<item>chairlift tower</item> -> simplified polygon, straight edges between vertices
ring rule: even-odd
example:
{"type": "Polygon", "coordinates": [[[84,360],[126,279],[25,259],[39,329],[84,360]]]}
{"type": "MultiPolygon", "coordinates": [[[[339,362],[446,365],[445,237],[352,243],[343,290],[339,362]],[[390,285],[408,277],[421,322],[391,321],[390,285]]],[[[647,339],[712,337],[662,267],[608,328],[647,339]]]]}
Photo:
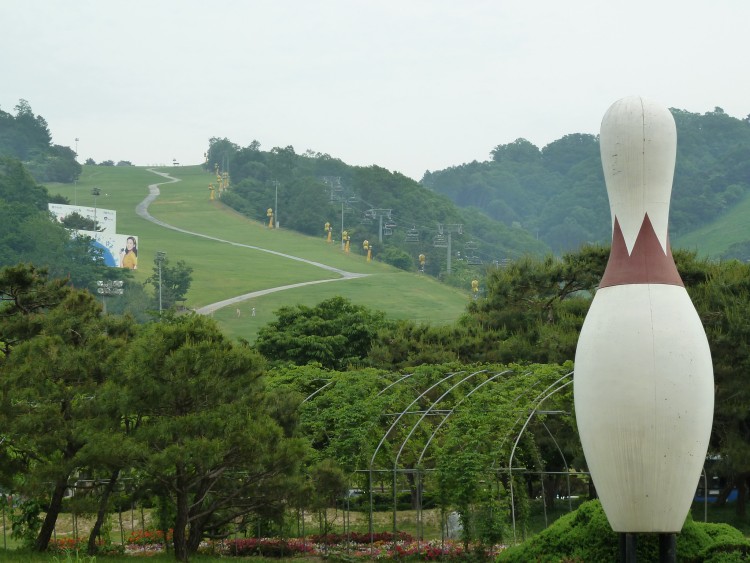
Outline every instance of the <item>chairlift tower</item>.
{"type": "Polygon", "coordinates": [[[322,178],[323,182],[329,186],[330,190],[330,202],[341,202],[341,249],[345,251],[345,245],[344,234],[345,230],[344,223],[344,216],[345,206],[350,203],[356,201],[356,198],[347,194],[343,187],[340,177],[327,176],[322,178]]]}
{"type": "Polygon", "coordinates": [[[379,222],[379,229],[378,233],[379,237],[379,242],[382,243],[384,234],[388,235],[392,234],[392,230],[395,226],[392,220],[392,209],[380,209],[370,208],[365,214],[366,217],[373,219],[377,218],[379,222]],[[385,228],[383,221],[384,217],[386,220],[385,228]]]}
{"type": "Polygon", "coordinates": [[[320,179],[330,188],[330,202],[339,202],[342,195],[343,189],[340,177],[334,176],[325,176],[320,179]]]}
{"type": "Polygon", "coordinates": [[[447,247],[447,273],[451,274],[451,261],[452,233],[461,234],[463,233],[463,224],[442,224],[438,223],[438,234],[435,238],[441,243],[439,244],[433,243],[434,246],[439,247],[447,247]],[[439,240],[438,237],[442,237],[439,240]]]}

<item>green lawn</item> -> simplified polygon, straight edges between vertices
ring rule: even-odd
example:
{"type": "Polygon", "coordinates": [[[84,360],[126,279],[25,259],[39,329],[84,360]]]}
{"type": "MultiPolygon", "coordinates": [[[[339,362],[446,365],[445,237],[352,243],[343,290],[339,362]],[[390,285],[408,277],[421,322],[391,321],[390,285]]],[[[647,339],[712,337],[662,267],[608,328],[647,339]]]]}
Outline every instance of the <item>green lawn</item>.
{"type": "Polygon", "coordinates": [[[338,280],[264,295],[241,304],[239,319],[234,305],[215,312],[214,317],[230,335],[254,340],[259,327],[273,319],[273,311],[284,305],[304,304],[313,305],[329,297],[340,295],[356,303],[383,311],[391,318],[408,319],[431,324],[451,324],[463,313],[470,297],[469,290],[460,291],[437,282],[429,277],[399,270],[377,261],[367,262],[357,243],[352,245],[352,253],[345,254],[338,244],[326,244],[322,232],[326,217],[321,217],[321,237],[309,237],[283,229],[267,229],[265,216],[252,220],[237,213],[217,201],[210,201],[208,185],[215,177],[197,166],[154,169],[180,179],[160,186],[161,195],[148,208],[152,216],[186,232],[168,229],[145,220],[136,214],[135,207],[149,194],[148,185],[169,181],[143,167],[117,167],[85,166],[81,178],[74,186],[58,184],[48,186],[49,192],[63,194],[74,204],[117,210],[117,233],[138,235],[139,239],[139,267],[135,277],[142,282],[150,275],[156,251],[164,251],[171,261],[183,260],[194,269],[193,282],[186,305],[194,309],[233,297],[271,288],[311,281],[338,280]],[[343,279],[339,273],[271,252],[281,253],[348,272],[369,275],[359,279],[343,279]],[[91,192],[95,186],[101,190],[96,200],[91,192]],[[251,307],[256,307],[256,318],[250,315],[251,307]]]}
{"type": "Polygon", "coordinates": [[[726,214],[721,216],[714,221],[686,235],[676,238],[673,244],[673,248],[682,248],[697,251],[700,256],[716,258],[725,252],[732,244],[745,241],[749,239],[748,220],[750,216],[750,197],[746,197],[726,214]]]}

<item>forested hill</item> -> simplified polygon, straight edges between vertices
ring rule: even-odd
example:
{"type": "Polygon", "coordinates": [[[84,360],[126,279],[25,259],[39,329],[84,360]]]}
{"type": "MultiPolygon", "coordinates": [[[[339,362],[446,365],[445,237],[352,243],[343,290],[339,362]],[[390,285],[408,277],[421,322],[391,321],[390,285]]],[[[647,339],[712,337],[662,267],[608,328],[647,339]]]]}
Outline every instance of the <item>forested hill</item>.
{"type": "MultiPolygon", "coordinates": [[[[447,196],[460,207],[480,209],[493,219],[532,233],[556,252],[576,249],[584,242],[609,243],[611,234],[609,209],[599,153],[598,137],[590,134],[569,134],[540,149],[525,139],[493,148],[490,161],[469,163],[425,174],[421,183],[435,192],[447,196]]],[[[750,117],[740,121],[718,108],[702,115],[675,109],[671,110],[676,122],[678,146],[670,219],[670,236],[674,239],[719,218],[750,193],[750,117]]]]}
{"type": "Polygon", "coordinates": [[[332,240],[340,242],[343,229],[349,235],[352,252],[364,253],[363,241],[372,243],[374,258],[407,270],[416,270],[420,253],[428,256],[425,267],[426,273],[436,275],[447,271],[448,244],[451,244],[452,271],[458,271],[471,258],[474,265],[517,258],[529,254],[541,255],[550,251],[528,231],[492,219],[478,210],[460,208],[444,196],[427,189],[410,178],[377,166],[363,167],[349,165],[326,154],[314,153],[296,154],[292,146],[262,151],[257,141],[242,149],[227,139],[212,138],[205,165],[218,173],[214,188],[223,203],[256,220],[268,221],[269,209],[273,209],[280,226],[314,236],[326,236],[325,225],[330,224],[332,240]],[[229,174],[229,189],[221,189],[223,173],[229,174]]]}
{"type": "Polygon", "coordinates": [[[52,144],[52,137],[46,121],[42,116],[34,114],[27,100],[20,100],[15,109],[15,115],[0,110],[0,157],[10,157],[22,161],[26,170],[39,182],[55,182],[72,183],[80,176],[82,168],[76,160],[76,153],[70,147],[52,144]]]}
{"type": "MultiPolygon", "coordinates": [[[[243,148],[226,139],[210,138],[206,164],[208,169],[229,177],[229,189],[216,188],[223,202],[252,218],[265,221],[270,208],[283,227],[322,237],[325,225],[330,224],[334,240],[340,240],[342,230],[348,231],[353,251],[365,253],[362,242],[370,241],[375,258],[410,271],[418,266],[420,254],[427,254],[426,272],[435,275],[447,273],[450,255],[454,274],[470,264],[465,276],[473,277],[472,267],[531,254],[559,253],[578,249],[582,243],[610,243],[610,216],[596,135],[573,133],[540,148],[523,139],[491,149],[489,161],[468,163],[425,174],[420,183],[377,166],[357,167],[322,153],[297,154],[291,146],[262,151],[257,140],[243,148]]],[[[671,209],[670,234],[673,241],[719,220],[732,210],[734,223],[744,225],[744,202],[750,211],[750,117],[740,120],[717,108],[702,115],[672,108],[677,127],[678,151],[671,209]]],[[[53,145],[45,118],[35,115],[26,100],[20,100],[14,115],[0,110],[0,156],[18,159],[37,182],[73,182],[82,169],[72,148],[53,145]]],[[[735,227],[726,243],[724,257],[750,258],[750,235],[735,227]]],[[[712,228],[723,236],[729,230],[713,224],[712,228]]],[[[100,165],[115,165],[112,160],[100,165]]]]}

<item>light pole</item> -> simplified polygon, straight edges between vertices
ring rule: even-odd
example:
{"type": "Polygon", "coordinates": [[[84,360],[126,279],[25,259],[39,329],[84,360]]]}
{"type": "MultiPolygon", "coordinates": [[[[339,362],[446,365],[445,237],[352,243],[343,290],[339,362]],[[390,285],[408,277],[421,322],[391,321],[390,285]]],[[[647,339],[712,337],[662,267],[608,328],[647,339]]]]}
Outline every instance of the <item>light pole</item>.
{"type": "Polygon", "coordinates": [[[279,226],[279,222],[278,217],[279,217],[278,206],[278,190],[279,182],[274,180],[275,190],[275,197],[274,214],[275,226],[278,230],[279,226]]]}
{"type": "Polygon", "coordinates": [[[97,283],[97,293],[102,296],[103,312],[107,313],[105,297],[115,295],[121,295],[125,292],[123,288],[124,282],[121,280],[99,280],[97,283]]]}
{"type": "Polygon", "coordinates": [[[162,251],[157,251],[156,256],[156,261],[158,265],[159,283],[159,315],[161,318],[162,312],[162,264],[166,257],[166,252],[162,251]]]}
{"type": "Polygon", "coordinates": [[[94,206],[95,210],[94,217],[95,226],[95,230],[98,230],[97,217],[97,204],[96,199],[100,194],[101,193],[99,188],[98,187],[94,187],[91,192],[94,198],[94,206]]]}
{"type": "Polygon", "coordinates": [[[345,248],[344,232],[344,211],[345,197],[342,197],[341,204],[341,246],[342,252],[345,248]]]}
{"type": "MultiPolygon", "coordinates": [[[[77,177],[74,181],[74,205],[78,206],[77,205],[77,177]]],[[[75,153],[76,160],[77,162],[78,154],[78,145],[79,139],[77,136],[75,139],[76,146],[75,153]]]]}

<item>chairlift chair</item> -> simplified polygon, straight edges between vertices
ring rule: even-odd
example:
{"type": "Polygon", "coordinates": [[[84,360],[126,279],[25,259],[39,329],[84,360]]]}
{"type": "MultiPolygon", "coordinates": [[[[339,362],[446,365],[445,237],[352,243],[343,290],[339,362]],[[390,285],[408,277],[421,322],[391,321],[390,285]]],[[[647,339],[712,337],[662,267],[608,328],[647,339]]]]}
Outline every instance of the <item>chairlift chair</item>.
{"type": "Polygon", "coordinates": [[[408,229],[405,235],[405,242],[419,242],[419,231],[415,228],[410,228],[412,229],[408,229]]]}

